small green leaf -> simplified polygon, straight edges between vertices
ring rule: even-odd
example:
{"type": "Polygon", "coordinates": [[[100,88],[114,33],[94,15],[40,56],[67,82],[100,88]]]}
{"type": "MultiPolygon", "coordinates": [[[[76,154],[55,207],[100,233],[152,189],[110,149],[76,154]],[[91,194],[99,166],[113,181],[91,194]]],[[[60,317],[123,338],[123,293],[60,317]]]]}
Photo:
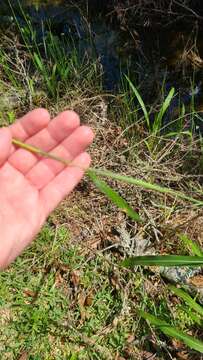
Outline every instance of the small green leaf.
{"type": "Polygon", "coordinates": [[[137,212],[134,211],[127,202],[126,200],[125,200],[113,189],[102,180],[99,179],[93,172],[89,171],[88,174],[88,175],[91,179],[97,188],[109,198],[116,206],[122,210],[130,217],[134,220],[137,221],[141,221],[140,217],[137,212]]]}
{"type": "Polygon", "coordinates": [[[140,105],[144,114],[144,115],[148,128],[150,128],[150,121],[148,113],[145,105],[137,89],[136,88],[127,76],[125,75],[126,78],[130,86],[140,105]]]}
{"type": "Polygon", "coordinates": [[[138,265],[143,266],[165,266],[169,267],[174,266],[198,266],[203,264],[203,257],[191,256],[183,256],[171,255],[167,255],[159,256],[154,255],[150,256],[143,256],[133,257],[126,259],[122,262],[122,266],[129,268],[130,268],[134,267],[138,265]]]}
{"type": "Polygon", "coordinates": [[[196,199],[186,195],[186,194],[174,190],[170,188],[163,187],[159,185],[147,182],[141,179],[139,179],[124,175],[117,173],[115,173],[105,169],[93,169],[92,167],[91,172],[100,176],[115,179],[115,180],[123,182],[137,186],[147,190],[155,191],[173,196],[173,197],[183,199],[196,204],[198,206],[203,206],[203,201],[196,199]]]}
{"type": "Polygon", "coordinates": [[[173,88],[172,87],[168,95],[164,101],[158,114],[156,118],[153,126],[153,130],[155,133],[159,130],[160,130],[163,117],[166,111],[170,105],[171,102],[174,95],[175,89],[173,88]]]}
{"type": "Polygon", "coordinates": [[[159,330],[163,332],[166,335],[180,340],[185,343],[188,347],[197,351],[201,353],[203,353],[203,342],[193,337],[188,335],[176,328],[167,324],[165,321],[161,320],[154,316],[141,310],[139,312],[140,316],[146,320],[147,320],[153,325],[159,328],[159,330]]]}
{"type": "Polygon", "coordinates": [[[176,295],[178,296],[186,302],[189,307],[197,312],[203,317],[203,307],[196,302],[188,293],[181,289],[176,288],[174,285],[168,285],[169,289],[176,295]]]}
{"type": "Polygon", "coordinates": [[[34,59],[36,64],[40,70],[40,71],[44,71],[44,65],[42,61],[39,57],[37,53],[34,53],[34,59]]]}
{"type": "Polygon", "coordinates": [[[197,256],[203,256],[203,252],[196,242],[191,240],[191,239],[187,237],[188,236],[184,234],[180,234],[178,235],[180,239],[184,244],[192,253],[193,254],[197,256]]]}

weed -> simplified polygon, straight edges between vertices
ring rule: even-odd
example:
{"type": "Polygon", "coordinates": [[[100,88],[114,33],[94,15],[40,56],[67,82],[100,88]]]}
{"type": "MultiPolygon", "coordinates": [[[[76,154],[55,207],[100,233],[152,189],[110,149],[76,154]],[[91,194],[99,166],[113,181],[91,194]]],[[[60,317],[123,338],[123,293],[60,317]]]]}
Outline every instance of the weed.
{"type": "MultiPolygon", "coordinates": [[[[33,245],[6,271],[0,274],[0,353],[3,358],[18,358],[25,352],[29,359],[52,359],[103,359],[128,358],[143,359],[147,352],[164,360],[177,355],[168,337],[178,335],[190,348],[192,339],[187,337],[187,333],[201,337],[202,324],[201,317],[202,308],[197,299],[190,296],[185,289],[167,288],[160,276],[148,267],[140,268],[144,260],[162,261],[162,266],[166,258],[139,258],[140,265],[133,272],[120,265],[123,257],[128,258],[129,254],[122,250],[122,239],[118,232],[119,225],[125,225],[133,246],[133,238],[152,243],[156,254],[176,253],[180,256],[166,259],[176,261],[181,261],[182,249],[186,257],[189,246],[192,257],[182,259],[200,261],[201,249],[191,245],[188,235],[179,237],[181,232],[196,231],[195,219],[200,217],[202,188],[199,160],[202,149],[202,140],[189,128],[185,128],[185,120],[197,119],[201,121],[193,103],[189,111],[184,104],[179,103],[176,115],[166,125],[165,117],[170,110],[175,96],[173,89],[159,101],[159,108],[145,104],[129,73],[127,79],[123,80],[124,90],[120,95],[102,96],[101,75],[96,59],[81,58],[75,42],[53,34],[48,24],[42,24],[43,41],[39,42],[34,28],[27,14],[23,13],[24,25],[20,26],[15,17],[18,32],[16,44],[6,38],[2,41],[0,54],[1,72],[1,93],[17,93],[15,104],[0,102],[1,125],[12,123],[18,115],[35,106],[47,106],[53,114],[70,106],[80,113],[83,121],[87,122],[95,129],[96,135],[95,143],[91,151],[96,165],[88,174],[95,184],[119,209],[109,206],[104,198],[87,179],[50,218],[33,245]],[[151,324],[161,319],[168,327],[163,336],[162,324],[156,325],[156,331],[142,320],[140,314],[146,317],[152,315],[151,324]],[[108,178],[109,185],[99,178],[108,178]],[[108,107],[104,117],[101,110],[108,107]],[[171,301],[171,293],[177,301],[171,301]],[[139,313],[141,308],[145,313],[139,313]]],[[[197,351],[203,345],[196,339],[192,345],[197,351]]],[[[42,149],[34,149],[47,156],[42,149]]]]}

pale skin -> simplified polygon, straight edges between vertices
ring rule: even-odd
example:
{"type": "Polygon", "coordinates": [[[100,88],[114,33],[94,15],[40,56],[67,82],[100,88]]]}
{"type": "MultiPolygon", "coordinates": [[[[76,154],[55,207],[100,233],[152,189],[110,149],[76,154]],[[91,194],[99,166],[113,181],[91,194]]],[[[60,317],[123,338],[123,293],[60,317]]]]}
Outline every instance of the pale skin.
{"type": "Polygon", "coordinates": [[[0,128],[0,269],[6,268],[34,239],[49,215],[66,196],[72,191],[82,178],[86,169],[89,167],[91,159],[86,150],[93,140],[94,135],[92,131],[89,127],[80,125],[80,121],[78,115],[72,111],[66,111],[61,113],[52,120],[50,120],[50,114],[44,109],[36,109],[24,116],[8,128],[0,128]],[[49,158],[42,158],[24,149],[17,148],[12,145],[12,137],[29,144],[33,145],[70,161],[70,165],[66,166],[61,163],[49,158]]]}

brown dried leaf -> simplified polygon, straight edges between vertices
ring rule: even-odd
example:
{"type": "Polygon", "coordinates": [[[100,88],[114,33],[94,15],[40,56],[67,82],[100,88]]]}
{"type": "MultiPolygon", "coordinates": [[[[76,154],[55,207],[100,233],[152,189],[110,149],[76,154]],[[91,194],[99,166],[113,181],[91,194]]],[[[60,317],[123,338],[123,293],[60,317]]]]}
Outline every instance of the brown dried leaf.
{"type": "Polygon", "coordinates": [[[36,298],[37,293],[33,291],[28,289],[24,289],[23,292],[24,295],[30,297],[34,298],[35,296],[36,298]]]}
{"type": "Polygon", "coordinates": [[[98,249],[101,242],[101,238],[97,238],[95,239],[96,238],[92,239],[89,241],[87,243],[89,249],[96,250],[98,249]]]}
{"type": "Polygon", "coordinates": [[[20,356],[18,359],[19,360],[27,360],[29,355],[25,350],[20,356]]]}
{"type": "Polygon", "coordinates": [[[184,344],[180,341],[176,339],[172,339],[171,341],[174,348],[177,349],[181,349],[183,345],[184,344]]]}
{"type": "Polygon", "coordinates": [[[86,294],[84,292],[80,292],[78,295],[78,303],[79,307],[84,307],[85,305],[86,298],[86,294]]]}
{"type": "Polygon", "coordinates": [[[110,277],[110,280],[113,287],[117,290],[119,290],[121,286],[120,287],[120,283],[118,275],[114,274],[110,277]]]}
{"type": "Polygon", "coordinates": [[[64,280],[60,272],[58,271],[57,270],[55,277],[55,284],[56,288],[60,288],[64,281],[64,280]]]}
{"type": "Polygon", "coordinates": [[[129,334],[127,340],[128,345],[129,344],[133,342],[135,340],[135,336],[133,334],[129,334]]]}
{"type": "Polygon", "coordinates": [[[171,303],[175,305],[182,303],[181,302],[179,298],[173,295],[171,295],[170,298],[171,303]]]}
{"type": "Polygon", "coordinates": [[[145,350],[142,354],[142,359],[145,360],[155,360],[156,359],[156,355],[150,352],[146,351],[145,350]]]}
{"type": "Polygon", "coordinates": [[[92,292],[89,292],[86,297],[85,300],[85,301],[84,305],[87,306],[91,306],[93,301],[93,297],[94,299],[93,294],[92,292]]]}
{"type": "Polygon", "coordinates": [[[203,275],[197,275],[189,279],[188,280],[187,282],[192,285],[198,288],[203,288],[203,275]]]}
{"type": "Polygon", "coordinates": [[[59,264],[58,267],[59,271],[62,273],[67,273],[70,269],[71,268],[67,265],[62,263],[63,264],[59,264]]]}
{"type": "Polygon", "coordinates": [[[84,292],[80,292],[78,295],[78,302],[80,313],[81,321],[79,322],[83,322],[86,318],[85,303],[86,298],[86,294],[84,292]]]}
{"type": "Polygon", "coordinates": [[[189,353],[185,351],[180,351],[182,352],[177,353],[177,358],[180,360],[189,360],[190,359],[189,354],[189,353]]]}
{"type": "Polygon", "coordinates": [[[80,283],[80,275],[81,275],[79,270],[73,270],[70,275],[70,279],[74,287],[77,288],[80,283]]]}

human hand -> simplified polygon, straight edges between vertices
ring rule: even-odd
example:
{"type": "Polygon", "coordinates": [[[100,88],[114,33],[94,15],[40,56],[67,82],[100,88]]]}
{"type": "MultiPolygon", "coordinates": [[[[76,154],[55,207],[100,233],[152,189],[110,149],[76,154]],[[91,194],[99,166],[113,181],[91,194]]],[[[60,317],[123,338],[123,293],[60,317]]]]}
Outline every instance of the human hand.
{"type": "Polygon", "coordinates": [[[23,250],[33,239],[40,230],[47,217],[64,198],[64,197],[72,191],[84,175],[84,169],[88,168],[90,164],[90,157],[85,151],[88,146],[93,142],[93,134],[90,128],[86,126],[80,126],[79,118],[76,113],[69,111],[61,113],[51,121],[49,113],[43,109],[36,109],[26,115],[9,127],[0,129],[0,269],[4,268],[10,264],[23,250]],[[49,158],[41,158],[25,149],[17,148],[12,145],[12,137],[24,142],[30,144],[71,161],[71,166],[66,167],[61,163],[49,158]]]}

